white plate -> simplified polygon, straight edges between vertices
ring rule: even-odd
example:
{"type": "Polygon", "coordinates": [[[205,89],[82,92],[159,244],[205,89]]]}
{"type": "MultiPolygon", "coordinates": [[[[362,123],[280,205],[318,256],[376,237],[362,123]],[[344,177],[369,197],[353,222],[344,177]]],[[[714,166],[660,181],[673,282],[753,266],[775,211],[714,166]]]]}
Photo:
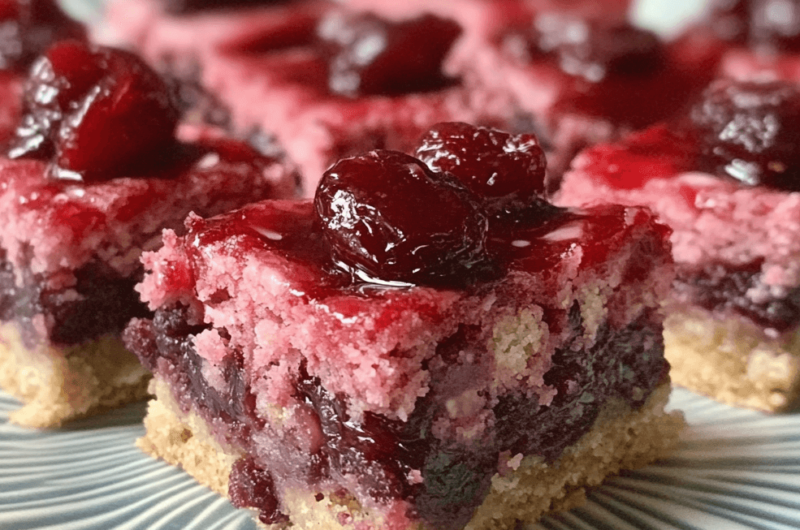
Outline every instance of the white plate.
{"type": "MultiPolygon", "coordinates": [[[[53,432],[34,432],[8,424],[8,412],[18,405],[13,399],[0,392],[0,530],[136,530],[257,530],[247,511],[233,509],[227,501],[199,485],[182,472],[143,454],[133,444],[143,433],[141,422],[145,407],[137,405],[53,432]]],[[[773,416],[727,407],[683,390],[674,390],[670,406],[684,410],[691,426],[674,458],[610,480],[590,494],[588,504],[579,509],[546,519],[534,528],[541,530],[623,530],[644,529],[687,530],[800,529],[800,415],[773,416]]]]}

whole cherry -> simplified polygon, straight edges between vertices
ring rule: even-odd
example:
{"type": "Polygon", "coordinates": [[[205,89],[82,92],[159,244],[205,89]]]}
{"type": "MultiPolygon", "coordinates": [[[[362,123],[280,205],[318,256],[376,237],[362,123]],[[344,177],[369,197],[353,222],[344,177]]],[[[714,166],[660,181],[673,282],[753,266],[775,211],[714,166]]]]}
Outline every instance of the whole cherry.
{"type": "Polygon", "coordinates": [[[179,114],[166,83],[135,54],[116,49],[89,45],[76,41],[65,41],[55,45],[34,63],[27,81],[23,118],[9,152],[11,158],[30,157],[54,162],[54,175],[58,178],[81,181],[102,180],[141,170],[163,159],[175,145],[174,134],[179,114]]]}
{"type": "Polygon", "coordinates": [[[329,72],[329,88],[334,93],[352,97],[361,94],[388,94],[432,90],[445,84],[449,81],[442,72],[442,63],[461,30],[457,23],[431,15],[424,15],[414,19],[396,22],[391,22],[369,13],[352,13],[344,11],[334,11],[320,21],[317,32],[327,56],[329,72]]]}
{"type": "Polygon", "coordinates": [[[485,243],[488,220],[476,197],[454,177],[444,173],[435,173],[418,159],[400,152],[379,150],[339,161],[325,173],[318,187],[314,201],[316,213],[337,264],[363,280],[376,280],[418,283],[442,283],[461,281],[486,260],[485,243]]]}
{"type": "Polygon", "coordinates": [[[451,173],[482,200],[486,209],[492,213],[520,209],[529,204],[544,193],[545,183],[546,158],[536,136],[532,134],[515,135],[495,129],[476,126],[459,122],[448,122],[435,125],[422,137],[415,155],[429,166],[433,171],[451,173]]]}
{"type": "Polygon", "coordinates": [[[793,191],[800,191],[800,146],[797,141],[800,118],[800,88],[791,83],[779,81],[740,81],[724,80],[713,84],[707,89],[699,103],[691,111],[691,121],[698,136],[702,163],[706,169],[727,175],[747,185],[765,185],[793,191]]]}

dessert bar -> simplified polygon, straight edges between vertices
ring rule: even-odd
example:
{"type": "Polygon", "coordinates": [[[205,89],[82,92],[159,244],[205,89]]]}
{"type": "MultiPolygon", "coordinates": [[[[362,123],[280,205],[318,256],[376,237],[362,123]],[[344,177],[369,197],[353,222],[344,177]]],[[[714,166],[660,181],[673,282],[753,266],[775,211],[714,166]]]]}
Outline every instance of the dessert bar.
{"type": "Polygon", "coordinates": [[[455,47],[471,35],[457,20],[440,16],[449,9],[436,9],[437,14],[421,12],[404,17],[385,15],[374,9],[357,10],[334,2],[293,2],[238,10],[210,9],[170,14],[158,3],[148,2],[148,29],[144,38],[125,26],[126,2],[120,2],[107,16],[108,25],[116,29],[115,37],[141,50],[151,63],[176,73],[190,72],[231,111],[234,128],[242,134],[256,128],[272,131],[301,169],[305,182],[304,194],[311,197],[324,170],[337,159],[374,148],[408,150],[434,122],[455,120],[494,125],[509,123],[515,112],[506,89],[489,90],[476,84],[476,77],[447,71],[445,66],[455,47]]]}
{"type": "Polygon", "coordinates": [[[556,6],[545,2],[508,1],[496,3],[489,41],[467,60],[475,64],[482,81],[489,86],[504,87],[511,91],[520,110],[519,121],[527,119],[549,148],[548,157],[553,189],[557,188],[560,176],[580,149],[596,143],[613,140],[623,134],[678,114],[714,77],[719,59],[726,47],[704,33],[692,32],[672,41],[663,41],[655,33],[635,26],[627,20],[624,2],[595,2],[593,10],[581,5],[556,6]]]}
{"type": "Polygon", "coordinates": [[[223,138],[216,130],[189,125],[176,129],[178,115],[163,81],[136,56],[118,50],[88,46],[76,41],[65,41],[50,48],[32,67],[24,102],[24,113],[8,154],[0,159],[0,387],[26,402],[23,408],[13,413],[10,420],[26,426],[51,427],[68,419],[144,397],[149,375],[121,343],[120,332],[131,317],[150,314],[132,287],[142,276],[141,251],[158,247],[162,228],[178,229],[189,211],[211,216],[259,199],[293,196],[298,176],[288,163],[261,154],[244,143],[223,138]]]}
{"type": "Polygon", "coordinates": [[[536,138],[458,123],[439,124],[424,136],[413,155],[380,149],[340,160],[325,173],[313,200],[263,201],[217,217],[189,216],[184,237],[166,230],[162,249],[144,254],[145,280],[137,287],[155,316],[134,319],[124,332],[125,343],[155,375],[142,449],[180,467],[239,506],[252,508],[270,528],[425,529],[514,528],[517,520],[536,521],[542,514],[579,504],[585,487],[596,485],[607,475],[642,465],[665,454],[676,441],[683,420],[663,410],[669,394],[669,366],[663,358],[661,301],[674,279],[668,231],[647,209],[634,207],[557,208],[543,200],[545,158],[536,138]]]}
{"type": "Polygon", "coordinates": [[[666,355],[672,365],[673,382],[728,403],[773,411],[791,409],[800,394],[800,349],[797,336],[800,324],[800,244],[797,237],[800,226],[800,187],[797,178],[800,162],[796,138],[800,114],[800,90],[796,84],[780,81],[740,81],[722,80],[711,86],[684,121],[671,125],[659,125],[614,144],[596,146],[581,154],[564,180],[558,203],[576,205],[600,201],[649,205],[674,231],[672,238],[677,275],[665,325],[666,355]]]}

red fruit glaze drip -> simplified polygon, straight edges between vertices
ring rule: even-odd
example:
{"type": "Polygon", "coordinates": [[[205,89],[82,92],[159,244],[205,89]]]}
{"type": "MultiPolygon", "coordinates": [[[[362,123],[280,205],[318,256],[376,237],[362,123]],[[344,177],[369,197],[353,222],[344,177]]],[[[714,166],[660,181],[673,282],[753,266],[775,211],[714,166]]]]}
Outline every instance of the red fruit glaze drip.
{"type": "Polygon", "coordinates": [[[12,158],[28,157],[54,161],[53,176],[58,179],[88,182],[107,179],[156,166],[169,156],[176,144],[174,134],[179,114],[164,81],[138,57],[122,50],[91,46],[75,41],[65,41],[54,46],[32,66],[24,103],[24,115],[9,153],[12,158]]]}
{"type": "Polygon", "coordinates": [[[368,13],[350,13],[337,10],[321,20],[318,29],[322,52],[327,57],[329,72],[329,89],[334,93],[353,97],[364,94],[397,94],[438,89],[450,82],[441,71],[442,62],[461,31],[457,23],[431,15],[424,15],[415,19],[398,22],[390,22],[368,13]]]}
{"type": "Polygon", "coordinates": [[[44,52],[53,42],[66,39],[86,40],[86,34],[82,25],[66,16],[55,0],[0,0],[0,70],[14,70],[23,73],[37,56],[44,52]]]}
{"type": "Polygon", "coordinates": [[[452,174],[481,199],[491,212],[524,207],[544,193],[544,181],[546,165],[545,155],[535,135],[531,134],[514,135],[498,130],[456,122],[437,124],[423,137],[415,154],[434,171],[452,174]]]}

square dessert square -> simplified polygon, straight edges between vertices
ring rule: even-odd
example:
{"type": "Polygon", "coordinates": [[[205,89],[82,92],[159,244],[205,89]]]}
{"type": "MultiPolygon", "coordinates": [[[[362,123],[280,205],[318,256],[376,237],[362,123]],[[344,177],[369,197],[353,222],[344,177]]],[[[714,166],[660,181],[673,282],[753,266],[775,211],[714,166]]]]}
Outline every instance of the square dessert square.
{"type": "Polygon", "coordinates": [[[659,126],[634,134],[619,143],[597,146],[582,153],[565,179],[557,202],[574,205],[603,201],[650,206],[673,230],[672,242],[677,274],[665,324],[666,355],[671,364],[673,382],[724,402],[773,412],[795,407],[800,396],[800,350],[797,339],[800,322],[797,295],[800,284],[799,265],[800,197],[797,184],[796,128],[800,97],[796,85],[780,82],[744,82],[722,81],[711,86],[683,123],[659,126]]]}
{"type": "MultiPolygon", "coordinates": [[[[263,524],[304,528],[415,529],[506,528],[579,503],[585,487],[599,484],[607,474],[642,465],[662,455],[675,443],[683,420],[662,410],[669,394],[669,366],[663,358],[661,301],[673,279],[668,230],[645,208],[613,206],[560,210],[537,198],[493,209],[498,204],[455,182],[435,158],[426,166],[417,158],[390,151],[375,151],[336,163],[325,175],[313,201],[264,201],[209,220],[190,215],[184,237],[165,231],[163,249],[143,255],[147,275],[138,289],[155,314],[152,319],[134,319],[124,332],[125,343],[154,374],[153,393],[140,446],[147,452],[180,467],[239,506],[255,509],[263,524]],[[437,211],[420,223],[419,212],[437,211]]],[[[522,152],[539,152],[532,140],[467,128],[440,127],[416,153],[426,159],[432,144],[445,151],[453,138],[490,136],[500,152],[525,142],[522,152]]],[[[477,169],[489,156],[468,157],[474,145],[458,154],[461,168],[477,169]]],[[[536,170],[541,190],[544,165],[536,170]]]]}
{"type": "Polygon", "coordinates": [[[63,421],[145,397],[149,375],[120,341],[120,333],[130,318],[150,314],[133,288],[142,275],[141,252],[158,247],[162,228],[179,228],[186,215],[192,211],[211,216],[256,200],[294,196],[298,176],[290,163],[261,154],[244,143],[225,138],[216,130],[195,126],[176,127],[177,112],[171,108],[166,85],[135,56],[106,48],[95,48],[73,41],[56,45],[34,65],[26,94],[25,113],[8,155],[0,159],[0,386],[26,403],[10,419],[24,426],[55,427],[63,421]]]}
{"type": "Polygon", "coordinates": [[[485,85],[508,88],[519,107],[518,121],[527,121],[548,148],[549,170],[551,177],[550,190],[555,191],[572,158],[582,149],[600,142],[611,141],[629,132],[678,114],[713,80],[724,45],[702,32],[690,32],[671,41],[664,40],[653,32],[635,26],[628,18],[629,10],[624,2],[569,3],[509,1],[494,11],[488,41],[470,57],[466,57],[485,85]]]}
{"type": "Polygon", "coordinates": [[[473,25],[464,28],[457,21],[436,16],[457,10],[462,3],[469,14],[486,10],[477,2],[454,2],[452,7],[432,9],[437,15],[424,11],[398,16],[398,10],[390,10],[384,19],[380,8],[357,10],[332,2],[296,2],[280,5],[209,10],[175,14],[167,13],[159,3],[147,2],[139,9],[147,12],[144,37],[129,27],[125,1],[113,4],[106,21],[113,29],[111,39],[126,41],[143,52],[150,62],[180,75],[189,71],[230,110],[234,129],[244,133],[256,128],[271,131],[299,166],[304,179],[305,195],[311,196],[325,169],[338,159],[374,148],[408,150],[430,126],[440,121],[459,121],[498,126],[507,124],[515,113],[507,90],[489,90],[475,83],[475,77],[447,71],[445,65],[453,50],[470,37],[473,25]]]}

